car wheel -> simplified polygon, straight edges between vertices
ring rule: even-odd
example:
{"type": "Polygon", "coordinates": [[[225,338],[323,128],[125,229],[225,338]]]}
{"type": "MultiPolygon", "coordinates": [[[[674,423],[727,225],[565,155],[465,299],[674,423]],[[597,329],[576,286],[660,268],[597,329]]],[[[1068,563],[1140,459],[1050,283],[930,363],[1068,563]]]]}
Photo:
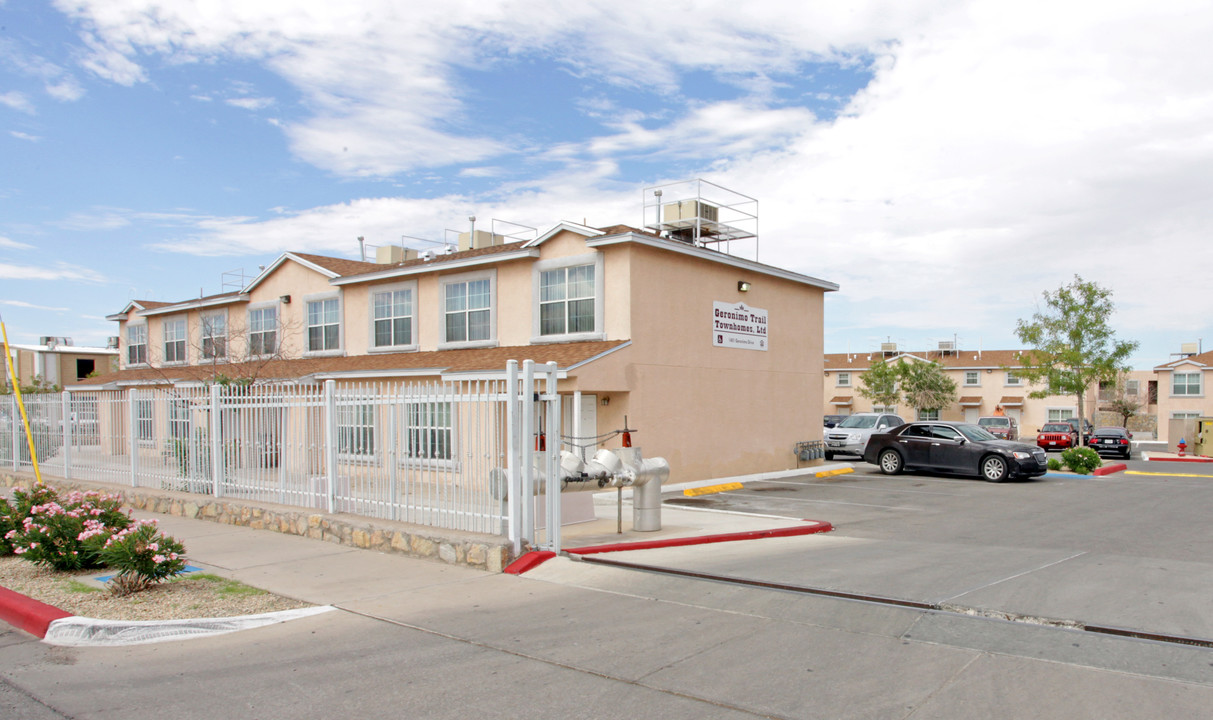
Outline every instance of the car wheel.
{"type": "Polygon", "coordinates": [[[833,461],[836,455],[832,452],[826,451],[824,455],[825,460],[829,461],[833,461]]]}
{"type": "Polygon", "coordinates": [[[903,462],[901,456],[896,450],[886,449],[879,454],[878,463],[882,473],[889,475],[895,475],[900,473],[903,468],[903,462]]]}
{"type": "Polygon", "coordinates": [[[981,473],[983,478],[990,482],[1001,482],[1006,479],[1008,468],[1006,461],[1002,457],[995,455],[991,455],[984,458],[981,462],[981,473]]]}

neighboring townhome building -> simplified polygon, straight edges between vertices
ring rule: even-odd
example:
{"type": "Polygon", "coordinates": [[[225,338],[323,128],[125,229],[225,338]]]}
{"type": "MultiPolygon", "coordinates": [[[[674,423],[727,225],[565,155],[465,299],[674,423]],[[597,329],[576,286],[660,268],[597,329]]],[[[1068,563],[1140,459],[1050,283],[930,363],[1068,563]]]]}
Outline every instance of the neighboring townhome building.
{"type": "MultiPolygon", "coordinates": [[[[16,374],[23,386],[69,387],[92,382],[91,376],[112,373],[118,366],[117,338],[111,338],[111,348],[75,346],[70,337],[42,337],[39,345],[19,344],[10,344],[11,357],[16,374]]],[[[8,362],[0,362],[0,385],[9,386],[8,362]]]]}
{"type": "MultiPolygon", "coordinates": [[[[121,370],[96,380],[96,387],[197,386],[215,382],[286,380],[295,384],[401,382],[502,377],[508,360],[558,363],[566,435],[592,439],[628,427],[647,457],[665,457],[671,465],[670,483],[794,468],[796,442],[821,439],[823,296],[838,285],[719,251],[701,243],[623,226],[599,228],[563,223],[522,242],[479,230],[463,234],[459,250],[421,254],[401,248],[380,248],[378,263],[287,251],[239,291],[170,303],[133,301],[114,316],[121,340],[121,370]]],[[[395,430],[415,444],[424,431],[430,444],[452,442],[460,424],[435,406],[414,413],[395,430]]],[[[388,425],[369,409],[342,419],[342,444],[377,449],[388,425]]],[[[131,411],[135,425],[160,423],[141,407],[131,411]]]]}
{"type": "Polygon", "coordinates": [[[1207,396],[1213,377],[1213,351],[1199,353],[1197,343],[1183,345],[1183,350],[1176,360],[1152,368],[1157,377],[1157,407],[1159,439],[1168,441],[1173,448],[1182,437],[1190,445],[1197,417],[1213,417],[1213,404],[1207,396]]]}
{"type": "MultiPolygon", "coordinates": [[[[1034,438],[1040,427],[1047,422],[1078,416],[1076,396],[1051,395],[1037,399],[1029,395],[1035,389],[1014,370],[1020,366],[1020,351],[1010,350],[977,351],[956,349],[949,344],[938,350],[912,352],[898,350],[895,344],[886,344],[881,352],[828,354],[824,359],[823,414],[848,414],[874,410],[897,413],[908,421],[920,419],[940,419],[975,423],[981,416],[1008,415],[1017,422],[1022,437],[1034,438]],[[859,393],[862,376],[871,366],[874,359],[887,363],[932,361],[941,364],[946,375],[956,382],[958,402],[937,412],[920,414],[913,408],[892,406],[879,408],[859,393]]],[[[1091,419],[1096,407],[1095,398],[1096,390],[1092,388],[1084,405],[1084,417],[1091,419]]]]}

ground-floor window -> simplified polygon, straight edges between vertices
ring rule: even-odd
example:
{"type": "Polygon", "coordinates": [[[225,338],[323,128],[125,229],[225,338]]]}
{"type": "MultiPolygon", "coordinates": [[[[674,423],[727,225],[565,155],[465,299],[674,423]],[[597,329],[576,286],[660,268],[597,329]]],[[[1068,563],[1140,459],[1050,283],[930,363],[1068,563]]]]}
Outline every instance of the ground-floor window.
{"type": "Polygon", "coordinates": [[[884,406],[874,405],[872,412],[879,413],[896,414],[897,411],[896,406],[884,406]]]}
{"type": "Polygon", "coordinates": [[[1171,419],[1178,419],[1182,420],[1191,419],[1196,419],[1202,416],[1201,412],[1197,411],[1177,411],[1170,414],[1171,419]]]}
{"type": "Polygon", "coordinates": [[[919,410],[917,414],[917,419],[920,421],[938,421],[940,418],[940,413],[938,409],[933,410],[919,410]]]}
{"type": "Polygon", "coordinates": [[[405,456],[412,459],[449,460],[453,458],[453,415],[452,404],[448,402],[433,402],[431,403],[410,403],[405,406],[407,427],[405,456]]]}
{"type": "Polygon", "coordinates": [[[153,442],[154,436],[153,401],[150,399],[135,399],[136,423],[136,436],[138,441],[143,442],[153,442]]]}
{"type": "Polygon", "coordinates": [[[339,454],[366,456],[373,455],[375,451],[375,407],[369,404],[339,405],[337,411],[337,434],[338,450],[339,454]]]}
{"type": "Polygon", "coordinates": [[[1047,408],[1047,422],[1060,422],[1072,417],[1077,417],[1074,408],[1047,408]]]}

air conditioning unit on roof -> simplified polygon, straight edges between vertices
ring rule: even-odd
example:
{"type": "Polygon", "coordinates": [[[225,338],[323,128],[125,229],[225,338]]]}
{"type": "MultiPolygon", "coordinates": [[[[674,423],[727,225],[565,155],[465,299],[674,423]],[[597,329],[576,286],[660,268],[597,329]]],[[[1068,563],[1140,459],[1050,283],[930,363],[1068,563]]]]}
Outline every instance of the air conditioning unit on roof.
{"type": "Polygon", "coordinates": [[[954,341],[939,341],[938,346],[938,350],[941,352],[950,352],[955,351],[956,347],[954,341]]]}
{"type": "Polygon", "coordinates": [[[882,353],[888,354],[892,354],[897,352],[897,343],[888,342],[890,343],[881,343],[881,349],[882,353]]]}

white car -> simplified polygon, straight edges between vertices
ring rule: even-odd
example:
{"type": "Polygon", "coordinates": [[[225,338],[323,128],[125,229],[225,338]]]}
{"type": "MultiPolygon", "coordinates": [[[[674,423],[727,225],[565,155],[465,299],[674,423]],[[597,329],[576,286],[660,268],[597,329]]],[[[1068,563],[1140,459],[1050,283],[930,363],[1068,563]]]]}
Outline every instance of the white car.
{"type": "Polygon", "coordinates": [[[839,423],[825,432],[825,460],[833,460],[836,453],[862,456],[871,435],[905,424],[902,418],[892,414],[866,412],[847,416],[839,423]]]}

